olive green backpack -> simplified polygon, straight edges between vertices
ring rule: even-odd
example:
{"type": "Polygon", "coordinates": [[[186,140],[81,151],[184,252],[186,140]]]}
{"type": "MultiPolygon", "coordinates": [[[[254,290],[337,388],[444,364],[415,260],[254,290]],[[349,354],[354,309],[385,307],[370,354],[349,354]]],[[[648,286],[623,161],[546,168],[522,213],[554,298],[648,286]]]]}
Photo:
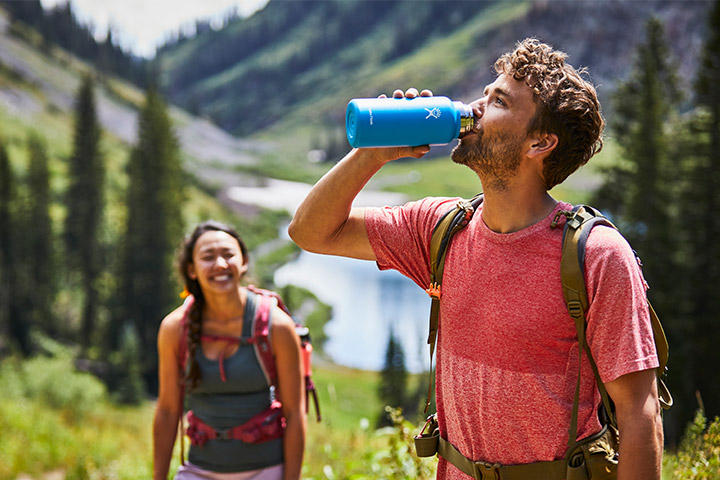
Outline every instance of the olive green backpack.
{"type": "MultiPolygon", "coordinates": [[[[423,457],[433,456],[437,453],[466,474],[477,479],[487,478],[509,480],[522,480],[530,478],[581,480],[603,480],[616,478],[618,443],[617,421],[615,417],[614,406],[602,382],[585,337],[585,316],[588,306],[588,302],[583,272],[586,241],[592,228],[597,224],[617,228],[599,212],[592,207],[580,205],[569,211],[559,211],[551,225],[554,229],[562,216],[566,217],[563,234],[561,268],[562,287],[568,311],[576,325],[579,344],[579,366],[584,352],[587,356],[595,377],[602,400],[600,411],[603,427],[601,431],[577,442],[577,426],[580,380],[579,369],[569,433],[569,442],[566,457],[560,460],[520,465],[501,465],[475,462],[461,454],[453,445],[441,437],[435,415],[431,415],[415,441],[418,456],[423,457]]],[[[447,212],[437,223],[432,234],[430,246],[431,281],[427,292],[432,297],[428,340],[431,362],[434,354],[438,327],[439,305],[445,257],[453,235],[466,226],[483,200],[482,193],[472,199],[460,201],[455,208],[447,212]]],[[[668,358],[668,344],[660,322],[652,307],[648,302],[654,338],[660,364],[657,370],[657,380],[660,403],[665,410],[672,406],[672,398],[663,380],[668,358]]],[[[433,382],[431,378],[425,412],[429,408],[433,382]]]]}

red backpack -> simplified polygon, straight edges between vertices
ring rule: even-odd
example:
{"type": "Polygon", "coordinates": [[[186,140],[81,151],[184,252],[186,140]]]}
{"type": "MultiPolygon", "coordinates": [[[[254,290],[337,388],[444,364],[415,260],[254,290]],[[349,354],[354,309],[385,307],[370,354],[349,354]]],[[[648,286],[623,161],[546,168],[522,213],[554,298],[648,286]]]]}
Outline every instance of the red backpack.
{"type": "MultiPolygon", "coordinates": [[[[248,443],[258,443],[282,437],[286,421],[282,415],[281,404],[272,394],[273,399],[268,409],[254,416],[244,423],[232,428],[221,430],[216,430],[195,416],[191,410],[187,414],[189,426],[186,432],[181,414],[181,432],[185,432],[193,445],[203,446],[210,439],[238,439],[248,443]]],[[[226,350],[237,344],[244,343],[252,344],[262,370],[273,393],[276,385],[277,375],[275,360],[269,339],[270,317],[272,310],[275,305],[291,316],[280,296],[275,292],[250,285],[247,289],[257,295],[257,304],[252,326],[252,337],[244,338],[210,335],[202,335],[201,340],[227,340],[226,350]]],[[[306,391],[306,412],[309,407],[309,395],[313,395],[317,421],[321,420],[320,412],[315,385],[312,380],[311,360],[312,348],[309,330],[296,322],[296,332],[300,338],[306,391]]],[[[181,324],[181,334],[178,355],[178,364],[180,371],[185,372],[188,356],[187,340],[188,334],[188,317],[190,309],[194,302],[194,298],[191,294],[184,301],[184,312],[181,324]]],[[[226,354],[225,349],[218,358],[221,380],[226,380],[223,360],[226,354]]],[[[181,437],[181,463],[184,463],[184,443],[181,437]]],[[[184,405],[185,384],[181,388],[181,404],[184,405]]]]}

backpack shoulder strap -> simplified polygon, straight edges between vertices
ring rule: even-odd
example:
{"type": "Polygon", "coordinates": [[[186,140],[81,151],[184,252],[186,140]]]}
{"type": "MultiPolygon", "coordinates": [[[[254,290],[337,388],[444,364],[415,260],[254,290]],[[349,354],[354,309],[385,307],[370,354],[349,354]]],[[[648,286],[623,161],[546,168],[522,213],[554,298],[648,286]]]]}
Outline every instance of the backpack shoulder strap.
{"type": "MultiPolygon", "coordinates": [[[[599,376],[599,372],[592,356],[585,336],[586,322],[586,313],[589,305],[584,277],[584,269],[585,249],[591,229],[598,224],[618,230],[615,225],[594,208],[579,204],[571,212],[561,211],[556,215],[553,226],[557,224],[557,220],[563,215],[567,217],[563,232],[561,266],[561,275],[563,292],[568,311],[575,323],[578,335],[580,360],[584,351],[587,355],[601,395],[604,408],[611,426],[618,427],[609,396],[599,376]]],[[[672,405],[672,399],[668,390],[660,376],[664,373],[668,358],[668,344],[657,315],[648,301],[652,327],[660,365],[657,372],[660,402],[665,409],[672,405]]],[[[575,443],[577,429],[577,415],[579,396],[579,371],[570,430],[569,444],[575,443]]]]}
{"type": "MultiPolygon", "coordinates": [[[[460,200],[455,207],[444,214],[436,224],[432,232],[429,254],[430,264],[430,283],[426,291],[431,296],[431,308],[429,322],[429,333],[427,342],[430,346],[430,364],[432,373],[432,361],[435,350],[439,319],[439,302],[441,295],[441,287],[444,269],[445,258],[452,238],[457,232],[466,226],[483,200],[483,194],[481,193],[469,200],[460,200]]],[[[424,410],[426,414],[430,404],[433,381],[431,373],[426,404],[424,410]]]]}
{"type": "Polygon", "coordinates": [[[295,330],[300,339],[303,373],[305,379],[306,413],[309,408],[309,396],[312,395],[314,401],[317,421],[321,422],[321,417],[319,403],[315,385],[312,379],[312,373],[311,360],[313,348],[311,342],[310,332],[308,328],[297,322],[277,292],[260,288],[253,285],[248,285],[247,289],[258,295],[259,302],[256,308],[256,321],[253,328],[255,340],[256,354],[262,367],[269,385],[275,386],[276,380],[276,370],[275,361],[269,341],[269,321],[272,309],[276,305],[291,317],[295,325],[295,330]]]}
{"type": "Polygon", "coordinates": [[[177,360],[180,371],[184,373],[186,368],[188,352],[188,348],[187,339],[189,326],[188,325],[190,309],[194,303],[194,297],[190,295],[185,298],[183,305],[183,314],[180,325],[180,335],[178,349],[178,356],[177,360]]]}
{"type": "Polygon", "coordinates": [[[568,441],[567,455],[571,454],[577,443],[577,434],[580,386],[583,351],[587,354],[601,397],[604,411],[610,424],[616,428],[617,424],[611,400],[599,376],[599,372],[592,356],[585,336],[586,330],[586,314],[588,307],[588,302],[584,278],[584,257],[586,241],[593,226],[599,223],[614,227],[608,220],[606,224],[602,215],[593,209],[577,206],[571,212],[563,211],[558,212],[551,226],[557,225],[557,221],[563,214],[567,217],[563,232],[562,242],[561,275],[563,293],[569,315],[573,318],[576,327],[578,339],[578,378],[575,391],[568,441]]]}
{"type": "Polygon", "coordinates": [[[256,289],[249,290],[256,293],[255,299],[256,299],[255,313],[252,326],[254,350],[262,370],[268,383],[271,387],[276,385],[277,376],[274,355],[272,351],[270,340],[270,321],[272,310],[277,304],[276,295],[271,295],[264,290],[256,289]]]}

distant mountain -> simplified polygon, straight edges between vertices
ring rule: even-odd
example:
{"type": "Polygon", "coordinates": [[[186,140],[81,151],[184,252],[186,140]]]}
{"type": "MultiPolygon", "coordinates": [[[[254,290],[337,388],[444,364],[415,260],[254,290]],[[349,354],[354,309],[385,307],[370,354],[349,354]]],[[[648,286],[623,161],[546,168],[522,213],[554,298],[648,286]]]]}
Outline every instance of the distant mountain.
{"type": "Polygon", "coordinates": [[[125,52],[116,42],[110,29],[102,42],[96,40],[89,26],[83,24],[77,19],[70,2],[61,3],[47,10],[43,8],[40,0],[0,0],[0,7],[10,14],[14,21],[19,21],[36,30],[42,36],[43,48],[48,49],[53,45],[60,47],[82,59],[92,62],[101,72],[118,76],[140,86],[145,86],[147,79],[147,61],[125,52]]]}
{"type": "Polygon", "coordinates": [[[243,136],[267,132],[290,134],[292,129],[316,127],[341,129],[347,100],[414,86],[468,101],[476,98],[492,77],[491,66],[495,58],[526,36],[535,36],[567,52],[573,65],[588,67],[606,108],[614,84],[629,72],[635,45],[644,38],[646,21],[653,15],[664,21],[673,52],[678,55],[681,72],[693,75],[711,1],[573,0],[493,1],[441,0],[335,0],[313,1],[270,0],[266,7],[247,18],[233,20],[220,30],[207,29],[193,38],[161,48],[158,53],[161,83],[169,100],[193,113],[207,116],[227,131],[243,136]]]}
{"type": "MultiPolygon", "coordinates": [[[[138,109],[144,101],[143,92],[128,82],[104,73],[93,64],[80,60],[59,47],[45,44],[37,31],[24,24],[16,24],[5,8],[7,4],[0,3],[0,118],[6,119],[2,131],[4,140],[14,141],[25,137],[25,129],[35,129],[51,141],[51,153],[61,156],[67,155],[73,136],[68,133],[73,122],[74,100],[84,72],[95,70],[97,81],[96,97],[98,114],[104,133],[116,147],[128,152],[136,142],[138,109]]],[[[243,183],[243,179],[227,170],[238,165],[253,165],[270,147],[265,143],[240,139],[219,128],[207,119],[191,116],[179,108],[171,107],[170,112],[183,153],[187,169],[212,186],[221,186],[231,183],[243,183]]]]}

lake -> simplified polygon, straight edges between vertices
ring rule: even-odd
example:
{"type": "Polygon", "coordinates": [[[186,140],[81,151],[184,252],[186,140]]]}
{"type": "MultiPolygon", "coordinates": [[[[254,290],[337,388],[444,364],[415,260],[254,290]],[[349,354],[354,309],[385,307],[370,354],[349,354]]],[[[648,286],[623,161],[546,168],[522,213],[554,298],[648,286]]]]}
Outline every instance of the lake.
{"type": "MultiPolygon", "coordinates": [[[[384,365],[385,352],[391,331],[394,331],[404,349],[406,368],[412,373],[420,372],[429,369],[429,348],[427,343],[430,297],[414,283],[396,271],[380,271],[374,262],[314,254],[303,251],[296,260],[281,267],[275,272],[274,283],[279,286],[294,284],[310,290],[321,300],[332,307],[332,317],[325,328],[328,338],[323,350],[338,364],[368,370],[381,370],[384,365]]],[[[229,199],[241,204],[253,204],[267,208],[286,209],[292,216],[313,185],[267,178],[260,186],[231,186],[225,191],[229,199]]],[[[355,198],[353,205],[361,207],[404,204],[408,199],[404,195],[365,189],[355,198]]],[[[289,239],[286,225],[279,228],[279,238],[289,239]]]]}
{"type": "Polygon", "coordinates": [[[274,281],[279,286],[294,284],[311,290],[318,298],[332,307],[332,317],[325,328],[328,339],[323,349],[337,364],[368,370],[381,370],[384,366],[386,350],[390,332],[394,331],[404,349],[406,368],[412,373],[420,372],[429,369],[429,348],[426,344],[430,303],[430,297],[413,282],[396,271],[380,271],[373,262],[302,252],[296,260],[276,270],[274,281]]]}

